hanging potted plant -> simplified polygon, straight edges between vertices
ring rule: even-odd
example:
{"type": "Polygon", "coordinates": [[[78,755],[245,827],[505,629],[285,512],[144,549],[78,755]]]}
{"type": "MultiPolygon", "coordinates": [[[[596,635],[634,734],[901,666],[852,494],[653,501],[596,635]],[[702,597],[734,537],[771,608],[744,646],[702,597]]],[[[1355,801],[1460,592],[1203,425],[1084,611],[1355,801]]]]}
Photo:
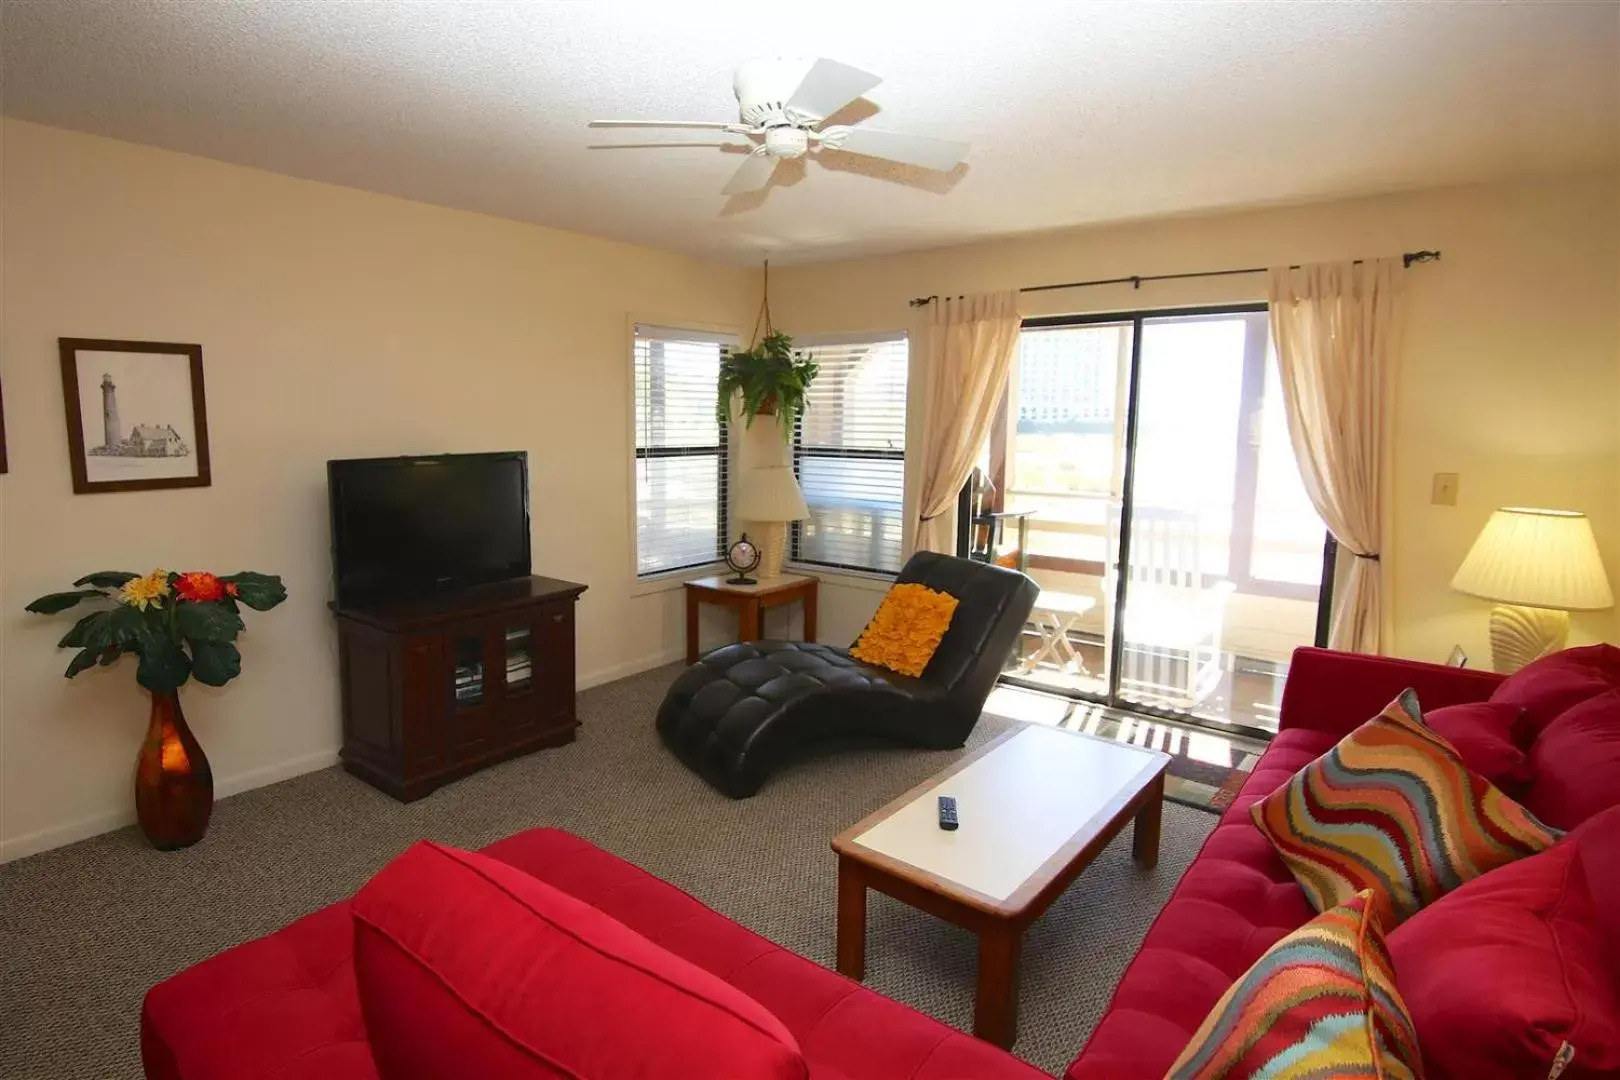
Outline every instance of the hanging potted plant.
{"type": "Polygon", "coordinates": [[[762,305],[755,324],[753,344],[748,349],[728,351],[722,356],[718,382],[717,414],[722,423],[730,423],[733,398],[741,395],[741,412],[746,427],[751,428],[757,416],[777,417],[784,442],[789,441],[799,418],[806,407],[806,392],[817,375],[818,367],[804,352],[794,352],[792,338],[772,325],[769,308],[768,289],[769,260],[763,267],[762,305]],[[758,336],[762,324],[765,336],[758,336]]]}
{"type": "Polygon", "coordinates": [[[279,577],[246,572],[221,577],[207,572],[171,573],[159,569],[145,576],[123,571],[102,571],[77,580],[73,591],[45,595],[26,606],[31,613],[56,614],[87,602],[100,602],[99,609],[79,619],[57,645],[79,650],[64,672],[69,679],[94,666],[110,666],[126,653],[137,656],[136,681],[152,695],[149,729],[136,761],[136,802],[139,824],[151,843],[162,851],[194,845],[205,833],[213,803],[211,768],[179,709],[178,689],[192,677],[207,685],[222,686],[240,673],[240,655],[233,641],[245,627],[239,613],[241,604],[261,612],[279,605],[288,595],[279,577]]]}
{"type": "Polygon", "coordinates": [[[725,353],[721,361],[718,384],[718,412],[722,422],[728,421],[734,395],[741,394],[741,411],[746,426],[751,427],[756,416],[773,416],[779,419],[784,440],[788,439],[806,405],[806,393],[818,372],[818,367],[805,353],[793,351],[791,337],[771,328],[752,348],[725,353]]]}

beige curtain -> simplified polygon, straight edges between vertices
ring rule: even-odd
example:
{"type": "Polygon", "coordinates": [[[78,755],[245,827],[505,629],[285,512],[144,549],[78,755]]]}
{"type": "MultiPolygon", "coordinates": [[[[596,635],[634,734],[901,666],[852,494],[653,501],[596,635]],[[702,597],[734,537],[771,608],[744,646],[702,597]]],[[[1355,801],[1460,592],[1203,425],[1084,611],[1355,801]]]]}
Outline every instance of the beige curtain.
{"type": "Polygon", "coordinates": [[[925,333],[926,393],[921,442],[918,512],[914,548],[954,554],[955,544],[950,513],[981,449],[990,434],[995,409],[1006,386],[1020,331],[1016,290],[971,296],[940,299],[934,303],[925,333]]]}
{"type": "Polygon", "coordinates": [[[1278,359],[1289,432],[1306,491],[1343,552],[1355,558],[1335,590],[1329,645],[1334,648],[1367,653],[1380,653],[1386,576],[1381,562],[1383,458],[1389,418],[1385,396],[1393,378],[1396,297],[1403,270],[1400,259],[1383,259],[1354,263],[1325,264],[1270,271],[1270,321],[1278,359]]]}

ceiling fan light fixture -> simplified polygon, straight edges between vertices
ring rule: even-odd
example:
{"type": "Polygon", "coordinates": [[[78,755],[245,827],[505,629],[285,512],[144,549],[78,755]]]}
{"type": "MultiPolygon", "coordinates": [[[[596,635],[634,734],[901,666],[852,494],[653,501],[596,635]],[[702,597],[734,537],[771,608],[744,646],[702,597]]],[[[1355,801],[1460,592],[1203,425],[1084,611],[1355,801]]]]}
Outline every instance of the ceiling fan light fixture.
{"type": "Polygon", "coordinates": [[[798,158],[805,154],[809,146],[809,137],[806,131],[797,127],[781,126],[768,129],[765,134],[765,146],[773,156],[781,158],[798,158]]]}

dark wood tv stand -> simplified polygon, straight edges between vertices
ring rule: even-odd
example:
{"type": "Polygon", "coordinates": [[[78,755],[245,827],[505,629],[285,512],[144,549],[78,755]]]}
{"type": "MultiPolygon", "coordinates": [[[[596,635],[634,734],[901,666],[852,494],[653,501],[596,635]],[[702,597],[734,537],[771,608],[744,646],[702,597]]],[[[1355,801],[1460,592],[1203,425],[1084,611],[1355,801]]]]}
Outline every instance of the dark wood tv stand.
{"type": "Polygon", "coordinates": [[[342,700],[343,743],[340,758],[346,770],[402,801],[420,799],[440,786],[506,758],[572,741],[579,726],[575,713],[575,602],[587,586],[543,577],[528,577],[414,600],[371,606],[331,605],[338,619],[342,700]]]}

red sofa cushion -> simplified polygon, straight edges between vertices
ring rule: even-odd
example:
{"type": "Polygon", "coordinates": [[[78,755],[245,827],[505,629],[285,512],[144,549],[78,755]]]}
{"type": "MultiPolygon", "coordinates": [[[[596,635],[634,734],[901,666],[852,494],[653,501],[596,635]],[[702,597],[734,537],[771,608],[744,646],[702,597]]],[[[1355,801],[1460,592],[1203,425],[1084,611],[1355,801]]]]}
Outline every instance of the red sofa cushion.
{"type": "Polygon", "coordinates": [[[1398,984],[1419,1035],[1428,1080],[1506,1080],[1547,1077],[1565,1041],[1575,1050],[1561,1080],[1610,1080],[1620,1073],[1620,974],[1609,964],[1599,910],[1583,866],[1620,864],[1620,808],[1592,820],[1550,850],[1468,882],[1407,921],[1387,936],[1398,984]]]}
{"type": "Polygon", "coordinates": [[[455,1075],[613,1080],[625,1076],[679,1080],[703,1074],[802,1080],[809,1075],[794,1038],[767,1010],[724,981],[669,953],[601,912],[506,864],[481,855],[424,842],[414,845],[377,874],[350,902],[355,930],[355,965],[362,1015],[382,1080],[427,1080],[455,1075]]]}
{"type": "Polygon", "coordinates": [[[1544,727],[1531,749],[1530,758],[1533,779],[1525,799],[1527,807],[1542,820],[1561,828],[1572,828],[1601,811],[1620,804],[1620,688],[1585,699],[1566,710],[1544,727]]]}
{"type": "Polygon", "coordinates": [[[1520,747],[1526,714],[1520,706],[1502,702],[1477,702],[1443,707],[1424,714],[1423,722],[1451,743],[1468,768],[1517,800],[1522,800],[1525,789],[1533,775],[1528,756],[1520,747]]]}
{"type": "Polygon", "coordinates": [[[215,955],[150,988],[141,1010],[141,1057],[146,1080],[378,1080],[359,1009],[352,959],[353,928],[346,901],[317,911],[271,934],[215,955]]]}
{"type": "Polygon", "coordinates": [[[665,949],[720,977],[769,1010],[794,1036],[815,1080],[1051,1080],[1043,1073],[1002,1050],[877,993],[768,940],[714,911],[678,888],[564,831],[538,829],[519,833],[484,850],[488,856],[509,863],[609,915],[665,949]]]}
{"type": "Polygon", "coordinates": [[[1576,704],[1620,687],[1620,648],[1605,644],[1563,650],[1533,662],[1505,679],[1490,695],[1490,701],[1517,705],[1526,710],[1529,722],[1527,738],[1534,738],[1557,717],[1576,704]]]}

